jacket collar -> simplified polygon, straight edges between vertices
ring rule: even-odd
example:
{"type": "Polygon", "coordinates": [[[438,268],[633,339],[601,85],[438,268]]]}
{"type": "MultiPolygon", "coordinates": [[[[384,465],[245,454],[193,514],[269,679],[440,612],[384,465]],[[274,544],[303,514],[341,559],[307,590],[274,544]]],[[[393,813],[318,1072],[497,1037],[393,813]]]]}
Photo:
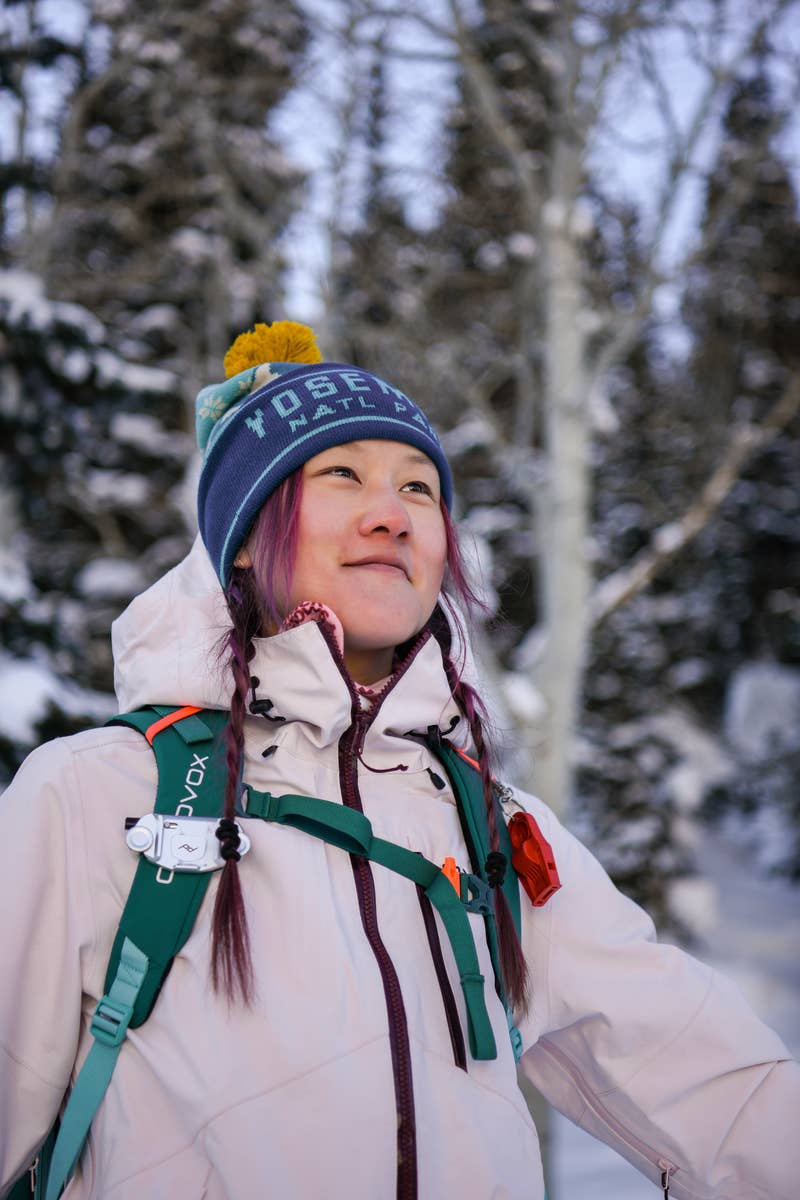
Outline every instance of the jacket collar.
{"type": "MultiPolygon", "coordinates": [[[[267,719],[279,717],[284,720],[273,722],[279,740],[283,729],[298,725],[317,750],[337,742],[362,710],[354,684],[347,674],[334,643],[319,624],[310,622],[271,637],[257,639],[249,670],[257,680],[251,700],[270,702],[267,719]]],[[[404,738],[411,730],[424,731],[432,724],[446,731],[459,711],[451,696],[438,643],[428,635],[419,642],[379,696],[371,712],[362,718],[368,726],[365,745],[376,750],[383,738],[404,738]]]]}

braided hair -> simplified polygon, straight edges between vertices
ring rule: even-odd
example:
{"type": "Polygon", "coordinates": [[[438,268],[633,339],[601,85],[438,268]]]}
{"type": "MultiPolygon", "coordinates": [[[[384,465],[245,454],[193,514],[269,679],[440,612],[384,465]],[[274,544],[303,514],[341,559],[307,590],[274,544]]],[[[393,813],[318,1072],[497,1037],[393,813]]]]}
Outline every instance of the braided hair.
{"type": "MultiPolygon", "coordinates": [[[[248,542],[253,566],[234,568],[226,594],[231,623],[224,645],[234,684],[225,738],[227,772],[223,818],[232,821],[241,784],[247,699],[252,683],[248,666],[254,655],[254,638],[278,627],[284,614],[284,598],[290,593],[297,548],[303,473],[299,468],[280,485],[262,507],[248,542]]],[[[212,935],[212,983],[232,1000],[238,995],[248,1004],[254,997],[254,981],[246,913],[237,866],[237,856],[231,854],[223,868],[214,909],[212,935]]],[[[486,734],[486,711],[476,691],[465,681],[452,657],[451,624],[438,603],[428,625],[441,647],[445,671],[454,699],[468,722],[481,773],[486,808],[491,854],[499,851],[498,817],[491,772],[491,755],[486,734]]],[[[513,1004],[525,1010],[528,994],[527,969],[514,922],[502,886],[493,887],[501,968],[506,991],[513,1004]]],[[[466,577],[455,528],[446,506],[442,504],[447,550],[447,567],[443,592],[452,620],[460,627],[460,617],[447,595],[454,595],[469,614],[484,608],[466,577]]]]}
{"type": "MultiPolygon", "coordinates": [[[[225,594],[231,621],[223,649],[234,683],[230,704],[230,715],[225,734],[227,771],[222,821],[233,821],[241,784],[244,748],[244,724],[247,713],[247,697],[253,683],[248,669],[255,652],[253,639],[280,624],[282,595],[288,594],[296,555],[300,504],[303,477],[300,469],[285,480],[266,501],[253,528],[251,567],[235,567],[225,594]]],[[[217,893],[212,921],[211,972],[213,987],[233,1000],[238,994],[247,1004],[253,1000],[254,985],[248,925],[237,865],[238,854],[230,854],[226,859],[217,893]]]]}

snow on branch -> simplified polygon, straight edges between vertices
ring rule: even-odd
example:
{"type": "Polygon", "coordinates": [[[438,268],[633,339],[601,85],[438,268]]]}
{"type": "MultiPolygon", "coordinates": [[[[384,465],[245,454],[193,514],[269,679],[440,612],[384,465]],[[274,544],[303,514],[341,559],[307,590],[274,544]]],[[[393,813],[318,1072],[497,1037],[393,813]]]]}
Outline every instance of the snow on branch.
{"type": "Polygon", "coordinates": [[[643,264],[642,280],[631,311],[620,317],[609,326],[610,336],[590,368],[591,388],[597,388],[608,371],[630,351],[652,311],[653,296],[657,288],[669,278],[677,278],[701,252],[702,247],[696,247],[680,262],[665,271],[661,258],[675,210],[680,200],[698,148],[706,135],[721,95],[739,75],[746,60],[762,42],[770,22],[776,20],[785,10],[790,0],[773,0],[768,13],[753,21],[747,35],[727,61],[709,65],[706,83],[699,96],[685,132],[681,134],[673,107],[671,93],[657,67],[651,46],[642,36],[637,39],[636,48],[656,96],[658,109],[670,149],[668,168],[656,205],[656,215],[653,223],[654,233],[643,264]]]}
{"type": "Polygon", "coordinates": [[[591,628],[597,627],[614,612],[646,588],[665,566],[699,534],[717,511],[739,479],[747,459],[770,442],[792,419],[800,409],[800,375],[793,375],[781,396],[760,424],[744,424],[734,431],[722,460],[707,481],[698,497],[678,520],[668,523],[656,530],[649,546],[639,553],[630,564],[614,572],[595,587],[589,602],[589,624],[591,628]]]}

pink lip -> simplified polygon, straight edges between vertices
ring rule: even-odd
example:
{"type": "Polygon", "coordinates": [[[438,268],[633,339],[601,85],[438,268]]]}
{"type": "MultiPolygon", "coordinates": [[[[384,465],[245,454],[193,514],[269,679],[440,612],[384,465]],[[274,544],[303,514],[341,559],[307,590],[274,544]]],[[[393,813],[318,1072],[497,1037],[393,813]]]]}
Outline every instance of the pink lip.
{"type": "Polygon", "coordinates": [[[408,579],[408,572],[404,563],[398,559],[378,557],[365,558],[365,559],[344,564],[348,567],[366,567],[386,571],[399,571],[408,579]]]}

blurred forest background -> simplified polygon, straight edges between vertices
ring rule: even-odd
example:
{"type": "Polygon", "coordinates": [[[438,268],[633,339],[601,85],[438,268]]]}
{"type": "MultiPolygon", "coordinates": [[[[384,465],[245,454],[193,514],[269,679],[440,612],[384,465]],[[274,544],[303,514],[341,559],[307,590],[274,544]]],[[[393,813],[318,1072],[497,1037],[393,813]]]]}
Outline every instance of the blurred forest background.
{"type": "MultiPolygon", "coordinates": [[[[457,478],[457,511],[493,619],[474,632],[480,685],[491,699],[507,776],[540,793],[594,849],[619,885],[652,912],[662,932],[702,949],[723,895],[733,962],[771,986],[795,1004],[760,1007],[794,1040],[797,981],[790,944],[795,903],[747,889],[754,871],[800,883],[800,126],[800,0],[364,0],[4,0],[0,35],[0,788],[35,743],[98,723],[115,710],[108,625],[132,597],[182,557],[195,534],[193,400],[201,385],[220,379],[226,346],[252,322],[288,318],[314,323],[325,355],[380,371],[415,397],[441,429],[457,478]],[[720,828],[736,853],[713,860],[720,828]]],[[[644,1195],[569,1142],[565,1156],[575,1194],[644,1195]]]]}
{"type": "Polygon", "coordinates": [[[593,847],[621,887],[645,905],[665,930],[690,939],[699,901],[698,829],[716,821],[736,830],[760,868],[800,880],[800,337],[800,226],[798,215],[800,0],[411,0],[399,7],[390,0],[171,0],[6,0],[0,49],[0,592],[0,765],[7,778],[34,743],[99,722],[114,709],[108,626],[128,600],[184,555],[194,533],[192,403],[199,386],[222,377],[222,356],[234,335],[258,320],[312,320],[325,353],[384,373],[415,397],[441,428],[457,476],[457,516],[474,545],[486,600],[497,616],[476,634],[480,679],[493,698],[508,775],[545,796],[593,847]]]}

